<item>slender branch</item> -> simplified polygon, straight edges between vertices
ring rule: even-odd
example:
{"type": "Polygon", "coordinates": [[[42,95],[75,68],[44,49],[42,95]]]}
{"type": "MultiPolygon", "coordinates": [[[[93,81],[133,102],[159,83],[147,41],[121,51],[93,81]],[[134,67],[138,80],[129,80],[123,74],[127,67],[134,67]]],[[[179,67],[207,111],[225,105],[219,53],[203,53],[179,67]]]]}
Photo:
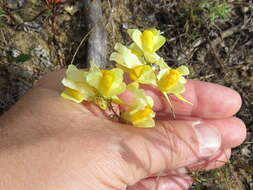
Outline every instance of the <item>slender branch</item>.
{"type": "Polygon", "coordinates": [[[95,28],[94,29],[90,35],[88,43],[87,56],[87,61],[88,67],[90,61],[94,61],[96,65],[100,68],[106,68],[107,66],[106,55],[107,51],[106,32],[105,26],[103,22],[103,16],[101,6],[101,0],[83,0],[83,1],[85,8],[85,15],[88,26],[90,30],[93,26],[95,28]]]}

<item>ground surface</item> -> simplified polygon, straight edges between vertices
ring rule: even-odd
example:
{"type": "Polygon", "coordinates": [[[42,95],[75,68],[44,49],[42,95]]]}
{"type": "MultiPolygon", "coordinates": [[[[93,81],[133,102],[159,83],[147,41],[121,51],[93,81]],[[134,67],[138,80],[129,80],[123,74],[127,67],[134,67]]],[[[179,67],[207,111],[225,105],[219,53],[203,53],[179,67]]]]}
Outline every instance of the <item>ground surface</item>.
{"type": "MultiPolygon", "coordinates": [[[[187,65],[191,68],[191,78],[218,83],[235,89],[242,95],[243,105],[238,115],[246,123],[248,130],[248,137],[244,144],[234,150],[231,163],[222,168],[209,172],[198,172],[193,175],[196,180],[192,189],[211,189],[248,190],[253,189],[253,88],[253,6],[249,0],[233,1],[227,1],[229,5],[229,11],[224,16],[224,11],[212,8],[226,1],[213,1],[201,0],[197,1],[171,0],[103,0],[104,22],[110,35],[108,37],[109,54],[112,50],[113,44],[118,41],[129,42],[126,32],[127,28],[146,28],[155,27],[161,30],[169,41],[160,52],[170,66],[187,65]]],[[[56,5],[48,4],[43,0],[0,0],[0,114],[7,110],[44,74],[50,71],[66,67],[71,61],[77,47],[87,32],[85,22],[84,9],[80,0],[56,5]]],[[[85,44],[78,53],[74,63],[84,66],[85,44]]],[[[215,92],[209,96],[215,96],[215,92]]]]}

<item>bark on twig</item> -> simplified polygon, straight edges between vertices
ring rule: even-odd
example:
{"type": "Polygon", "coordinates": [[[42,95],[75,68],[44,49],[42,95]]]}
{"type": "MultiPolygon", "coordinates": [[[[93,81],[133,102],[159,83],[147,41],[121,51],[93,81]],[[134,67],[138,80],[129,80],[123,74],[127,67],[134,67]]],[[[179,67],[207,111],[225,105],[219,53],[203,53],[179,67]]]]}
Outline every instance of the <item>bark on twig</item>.
{"type": "Polygon", "coordinates": [[[83,0],[83,1],[85,8],[85,15],[88,27],[88,30],[92,30],[88,41],[87,52],[87,65],[89,68],[89,63],[90,61],[94,61],[99,68],[105,68],[107,67],[106,56],[107,49],[106,36],[106,31],[105,27],[103,23],[103,18],[101,4],[101,0],[83,0]]]}

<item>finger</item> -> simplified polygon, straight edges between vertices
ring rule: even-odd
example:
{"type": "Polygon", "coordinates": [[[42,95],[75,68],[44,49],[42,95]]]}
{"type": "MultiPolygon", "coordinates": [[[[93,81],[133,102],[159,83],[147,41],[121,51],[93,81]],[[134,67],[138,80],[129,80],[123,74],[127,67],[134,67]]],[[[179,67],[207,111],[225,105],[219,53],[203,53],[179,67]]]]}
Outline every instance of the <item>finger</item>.
{"type": "Polygon", "coordinates": [[[185,121],[171,121],[169,122],[158,122],[156,128],[148,130],[135,128],[126,128],[124,129],[130,132],[121,144],[122,150],[121,155],[131,169],[137,177],[136,180],[139,180],[160,172],[186,167],[189,165],[196,163],[215,154],[220,149],[222,142],[220,131],[209,123],[205,122],[200,124],[195,122],[185,121]]]}
{"type": "Polygon", "coordinates": [[[191,171],[204,171],[219,168],[223,166],[227,163],[228,163],[231,156],[231,149],[228,149],[220,151],[218,153],[211,157],[207,159],[203,160],[200,162],[199,163],[188,166],[188,169],[191,171]]]}
{"type": "Polygon", "coordinates": [[[154,174],[154,176],[163,176],[174,175],[178,175],[189,174],[193,172],[204,171],[219,168],[226,164],[229,160],[231,156],[231,149],[227,149],[225,150],[221,150],[216,153],[212,156],[208,158],[205,158],[197,163],[195,163],[186,167],[180,168],[173,170],[169,170],[154,174]]]}
{"type": "MultiPolygon", "coordinates": [[[[241,99],[239,94],[235,91],[229,88],[215,84],[193,80],[188,80],[186,86],[186,90],[183,94],[183,97],[192,103],[193,105],[183,102],[172,96],[172,102],[174,109],[175,115],[199,117],[209,119],[218,118],[224,118],[229,117],[233,115],[240,109],[241,105],[241,99]]],[[[158,112],[171,112],[171,108],[162,94],[156,89],[147,85],[142,85],[146,92],[146,94],[152,97],[155,103],[154,110],[158,112]]]]}
{"type": "MultiPolygon", "coordinates": [[[[186,91],[183,95],[186,99],[193,103],[193,106],[178,100],[174,97],[172,97],[174,107],[174,111],[177,115],[199,117],[212,119],[213,118],[222,118],[229,117],[235,114],[239,109],[241,105],[241,99],[239,94],[235,91],[229,88],[214,84],[210,83],[197,81],[193,80],[188,80],[186,87],[186,91]]],[[[54,89],[60,92],[64,89],[60,82],[65,75],[66,70],[64,68],[63,70],[52,72],[48,74],[40,80],[38,82],[36,86],[54,89]]],[[[170,112],[170,108],[166,100],[160,92],[154,88],[146,85],[141,86],[146,90],[146,94],[150,96],[154,99],[155,105],[154,107],[155,111],[164,112],[170,112]]],[[[123,96],[121,97],[127,99],[127,96],[123,96]]]]}
{"type": "MultiPolygon", "coordinates": [[[[211,125],[219,130],[222,138],[222,143],[221,147],[224,149],[231,148],[235,147],[241,144],[246,137],[246,127],[243,121],[238,118],[234,117],[229,118],[216,120],[202,120],[198,118],[187,118],[187,120],[190,120],[198,122],[207,122],[211,124],[211,125]]],[[[169,121],[168,117],[160,117],[159,120],[168,121],[169,121]]]]}
{"type": "MultiPolygon", "coordinates": [[[[123,159],[128,163],[132,171],[134,171],[135,175],[139,176],[139,180],[154,174],[165,171],[170,171],[186,167],[190,165],[198,163],[216,154],[221,148],[224,138],[221,134],[223,133],[221,128],[215,126],[207,120],[201,123],[199,123],[188,121],[180,121],[158,122],[156,128],[148,130],[135,128],[124,128],[131,133],[127,135],[121,145],[123,149],[121,154],[123,159]]],[[[234,132],[237,133],[237,129],[233,128],[234,132]]],[[[232,130],[229,128],[225,128],[225,130],[232,130]]]]}
{"type": "Polygon", "coordinates": [[[211,124],[213,126],[220,131],[222,138],[222,148],[224,149],[236,147],[243,143],[246,137],[246,127],[243,121],[235,117],[233,117],[231,118],[219,120],[211,120],[205,121],[211,124]]]}
{"type": "Polygon", "coordinates": [[[170,190],[168,189],[175,190],[186,190],[190,187],[192,183],[192,179],[190,176],[186,175],[179,175],[181,176],[176,176],[154,177],[145,179],[134,185],[127,188],[127,190],[153,190],[151,189],[160,190],[170,190]]]}

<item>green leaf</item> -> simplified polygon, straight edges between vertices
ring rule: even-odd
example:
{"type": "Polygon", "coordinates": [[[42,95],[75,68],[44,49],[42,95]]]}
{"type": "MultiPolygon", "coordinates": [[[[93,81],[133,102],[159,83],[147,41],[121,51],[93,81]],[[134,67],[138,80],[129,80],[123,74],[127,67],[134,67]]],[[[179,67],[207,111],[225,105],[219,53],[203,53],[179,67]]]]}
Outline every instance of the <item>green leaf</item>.
{"type": "Polygon", "coordinates": [[[9,56],[6,57],[9,62],[13,62],[17,63],[21,62],[25,62],[31,59],[33,57],[29,54],[22,54],[24,53],[21,54],[18,56],[17,57],[9,56]]]}
{"type": "Polygon", "coordinates": [[[24,62],[29,60],[33,57],[29,54],[20,54],[17,58],[17,62],[24,62]]]}
{"type": "Polygon", "coordinates": [[[6,14],[6,12],[2,10],[0,10],[0,15],[2,15],[6,14]]]}
{"type": "Polygon", "coordinates": [[[45,14],[50,15],[54,14],[53,13],[53,11],[51,10],[47,10],[46,9],[45,14]]]}
{"type": "MultiPolygon", "coordinates": [[[[0,16],[3,15],[7,14],[6,13],[5,11],[1,10],[0,11],[0,16]]],[[[4,19],[0,17],[0,24],[4,24],[5,23],[4,19]]]]}

